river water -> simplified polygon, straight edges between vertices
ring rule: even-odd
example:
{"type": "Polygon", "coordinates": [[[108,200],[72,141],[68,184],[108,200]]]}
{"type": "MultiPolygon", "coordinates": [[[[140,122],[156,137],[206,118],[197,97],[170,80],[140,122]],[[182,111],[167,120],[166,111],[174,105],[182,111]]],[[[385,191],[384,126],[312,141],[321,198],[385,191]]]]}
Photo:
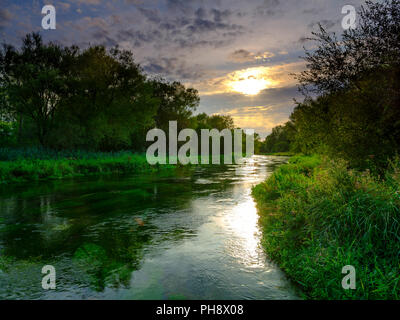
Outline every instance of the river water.
{"type": "Polygon", "coordinates": [[[0,299],[260,299],[296,299],[296,292],[279,269],[268,260],[260,245],[261,233],[254,201],[251,196],[251,187],[265,179],[279,165],[287,161],[284,157],[254,156],[241,165],[205,166],[160,174],[90,177],[5,186],[0,189],[0,299]],[[46,290],[42,289],[42,269],[43,265],[53,265],[56,271],[56,290],[46,290]]]}

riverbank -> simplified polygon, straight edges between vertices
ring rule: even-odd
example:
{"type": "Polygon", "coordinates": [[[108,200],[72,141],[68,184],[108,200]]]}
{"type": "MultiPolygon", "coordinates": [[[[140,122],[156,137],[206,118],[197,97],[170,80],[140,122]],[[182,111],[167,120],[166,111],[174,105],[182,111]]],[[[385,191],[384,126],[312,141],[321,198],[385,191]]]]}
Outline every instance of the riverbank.
{"type": "Polygon", "coordinates": [[[399,253],[400,249],[400,169],[398,164],[392,166],[381,180],[373,176],[368,171],[362,172],[348,169],[346,163],[339,161],[330,161],[317,156],[309,157],[292,157],[288,165],[282,165],[264,182],[254,187],[252,193],[257,205],[263,232],[263,246],[270,257],[275,260],[293,281],[298,284],[309,299],[400,299],[399,253]],[[346,265],[353,265],[356,271],[356,290],[343,290],[342,285],[342,268],[346,265]]]}
{"type": "Polygon", "coordinates": [[[148,164],[145,154],[136,154],[128,152],[110,153],[91,153],[87,152],[57,153],[52,153],[51,151],[41,152],[36,152],[36,150],[26,151],[20,151],[21,157],[11,154],[7,154],[9,161],[0,161],[0,184],[6,184],[10,183],[54,179],[60,179],[70,177],[118,173],[137,173],[161,170],[169,170],[177,167],[173,165],[163,165],[161,166],[148,164]]]}
{"type": "Polygon", "coordinates": [[[259,155],[276,156],[287,156],[291,157],[296,155],[296,153],[290,152],[275,152],[273,153],[259,153],[259,155]]]}

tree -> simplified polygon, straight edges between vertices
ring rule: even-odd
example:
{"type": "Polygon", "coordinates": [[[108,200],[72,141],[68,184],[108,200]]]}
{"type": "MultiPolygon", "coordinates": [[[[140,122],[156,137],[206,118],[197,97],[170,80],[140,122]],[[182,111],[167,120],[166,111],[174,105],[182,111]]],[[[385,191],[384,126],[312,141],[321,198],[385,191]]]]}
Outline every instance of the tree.
{"type": "Polygon", "coordinates": [[[307,69],[296,76],[300,84],[300,89],[306,95],[313,93],[321,94],[334,92],[346,88],[356,80],[359,75],[378,66],[400,64],[400,0],[385,0],[381,3],[375,3],[371,1],[366,1],[366,6],[362,7],[358,14],[357,28],[345,30],[339,40],[334,33],[330,34],[320,25],[320,32],[312,32],[313,36],[309,40],[315,41],[317,45],[316,50],[310,51],[306,50],[305,60],[307,64],[307,69]]]}
{"type": "Polygon", "coordinates": [[[191,122],[190,118],[198,106],[200,101],[197,90],[192,88],[185,88],[180,82],[174,82],[170,83],[160,79],[155,79],[150,82],[154,90],[153,94],[159,101],[159,107],[155,119],[157,127],[168,133],[168,125],[169,121],[178,121],[178,130],[185,128],[190,127],[191,122]]]}
{"type": "Polygon", "coordinates": [[[19,130],[23,129],[23,122],[26,117],[35,123],[36,136],[41,145],[46,145],[47,141],[48,135],[54,123],[55,115],[59,108],[62,97],[66,91],[65,81],[64,76],[61,72],[61,68],[64,63],[64,50],[58,46],[52,43],[44,45],[39,34],[33,33],[27,35],[23,40],[23,45],[20,52],[10,45],[4,45],[0,53],[0,60],[1,88],[6,91],[5,102],[8,114],[19,118],[19,130]]]}
{"type": "Polygon", "coordinates": [[[286,152],[291,150],[294,137],[294,124],[290,121],[282,125],[272,128],[272,133],[266,137],[266,138],[260,145],[260,152],[265,153],[286,152]]]}
{"type": "Polygon", "coordinates": [[[144,131],[154,124],[154,118],[157,108],[157,100],[153,95],[152,87],[146,80],[139,65],[135,64],[131,52],[114,48],[108,51],[102,46],[95,46],[85,50],[78,55],[72,69],[72,76],[69,86],[69,97],[65,101],[61,115],[69,121],[58,121],[58,131],[64,132],[63,136],[55,134],[54,144],[60,144],[64,146],[68,144],[72,147],[94,148],[107,151],[132,148],[132,141],[135,141],[135,148],[140,148],[137,144],[138,136],[142,137],[144,142],[144,131]]]}

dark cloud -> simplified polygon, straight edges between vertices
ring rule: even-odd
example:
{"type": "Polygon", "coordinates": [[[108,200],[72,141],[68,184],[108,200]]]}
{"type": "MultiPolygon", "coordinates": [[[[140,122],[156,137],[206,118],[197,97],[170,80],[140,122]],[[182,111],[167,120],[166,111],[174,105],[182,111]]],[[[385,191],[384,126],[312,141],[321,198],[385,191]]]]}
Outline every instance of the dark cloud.
{"type": "Polygon", "coordinates": [[[201,78],[204,74],[200,70],[196,70],[196,66],[188,66],[181,60],[177,58],[173,57],[168,58],[166,57],[159,57],[157,58],[148,58],[147,62],[144,66],[144,70],[149,73],[155,75],[162,75],[168,78],[185,80],[192,79],[196,79],[201,78]]]}
{"type": "Polygon", "coordinates": [[[256,15],[267,16],[273,16],[277,14],[278,12],[281,13],[282,13],[282,9],[278,7],[281,5],[281,0],[264,0],[263,4],[257,7],[256,10],[256,15]]]}
{"type": "Polygon", "coordinates": [[[246,62],[253,61],[254,59],[254,54],[246,50],[242,49],[235,51],[229,55],[229,59],[232,61],[241,63],[246,62]]]}
{"type": "Polygon", "coordinates": [[[196,19],[186,28],[189,32],[189,36],[194,34],[197,33],[210,32],[214,32],[222,30],[235,31],[239,31],[245,29],[241,26],[236,24],[230,24],[203,19],[196,19]]]}
{"type": "Polygon", "coordinates": [[[232,13],[229,9],[225,10],[211,9],[211,13],[213,16],[215,22],[219,22],[220,23],[224,20],[228,18],[232,15],[232,13]]]}
{"type": "Polygon", "coordinates": [[[107,30],[99,29],[92,33],[92,41],[94,40],[95,43],[103,45],[106,47],[113,47],[117,45],[118,45],[118,43],[113,37],[109,36],[109,32],[107,30]]]}
{"type": "Polygon", "coordinates": [[[207,13],[205,9],[203,8],[199,8],[195,11],[195,15],[197,19],[205,19],[207,15],[207,13]]]}
{"type": "Polygon", "coordinates": [[[119,41],[127,41],[131,42],[134,46],[139,47],[147,43],[153,43],[162,40],[162,35],[160,31],[156,30],[141,31],[135,30],[120,30],[117,36],[119,41]]]}
{"type": "Polygon", "coordinates": [[[188,14],[193,12],[193,10],[190,4],[195,0],[167,0],[167,7],[172,11],[178,11],[185,14],[188,14]]]}
{"type": "MultiPolygon", "coordinates": [[[[245,28],[241,25],[229,22],[229,18],[233,15],[229,9],[221,10],[213,8],[207,10],[203,7],[199,7],[190,14],[183,16],[175,16],[166,15],[161,18],[158,24],[158,30],[164,34],[164,39],[177,45],[182,48],[193,48],[201,46],[208,46],[216,48],[223,46],[229,43],[235,38],[245,32],[245,28]]],[[[173,5],[180,5],[179,0],[173,5]]]]}
{"type": "Polygon", "coordinates": [[[159,16],[158,10],[152,9],[147,9],[140,7],[138,7],[138,11],[142,14],[150,21],[154,23],[160,23],[161,19],[159,16]]]}
{"type": "MultiPolygon", "coordinates": [[[[174,42],[178,44],[181,48],[188,48],[192,49],[200,47],[206,47],[219,48],[228,45],[232,41],[228,39],[202,40],[201,40],[194,38],[189,39],[185,38],[179,38],[174,40],[174,42]]],[[[232,37],[234,36],[233,34],[232,37]]]]}

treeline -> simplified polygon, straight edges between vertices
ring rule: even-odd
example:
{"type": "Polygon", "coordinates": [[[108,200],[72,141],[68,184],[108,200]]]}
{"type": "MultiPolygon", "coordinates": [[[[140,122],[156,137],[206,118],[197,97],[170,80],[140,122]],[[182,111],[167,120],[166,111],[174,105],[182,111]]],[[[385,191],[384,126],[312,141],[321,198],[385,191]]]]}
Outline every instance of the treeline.
{"type": "Polygon", "coordinates": [[[306,51],[305,60],[308,68],[298,75],[299,87],[305,96],[304,101],[297,104],[286,125],[276,127],[261,145],[261,152],[271,152],[292,151],[308,154],[313,153],[326,154],[334,158],[341,158],[349,161],[351,165],[361,168],[372,167],[385,167],[388,160],[400,152],[400,0],[386,0],[381,3],[367,2],[366,7],[359,12],[357,28],[344,31],[339,40],[335,34],[328,33],[321,25],[319,32],[313,33],[311,40],[316,41],[317,47],[312,51],[306,51]]]}
{"type": "Polygon", "coordinates": [[[38,33],[27,34],[20,49],[7,44],[0,50],[0,147],[37,146],[59,150],[66,149],[76,149],[100,151],[113,151],[124,150],[143,151],[146,147],[146,134],[149,129],[157,127],[168,131],[168,121],[178,121],[178,129],[191,128],[198,130],[206,128],[233,129],[233,119],[227,116],[201,114],[194,117],[193,113],[199,105],[200,100],[197,90],[189,88],[178,82],[169,82],[159,78],[154,79],[146,76],[139,64],[135,63],[132,52],[115,47],[109,50],[102,46],[92,46],[83,50],[76,46],[66,47],[53,43],[45,44],[38,33]]]}

